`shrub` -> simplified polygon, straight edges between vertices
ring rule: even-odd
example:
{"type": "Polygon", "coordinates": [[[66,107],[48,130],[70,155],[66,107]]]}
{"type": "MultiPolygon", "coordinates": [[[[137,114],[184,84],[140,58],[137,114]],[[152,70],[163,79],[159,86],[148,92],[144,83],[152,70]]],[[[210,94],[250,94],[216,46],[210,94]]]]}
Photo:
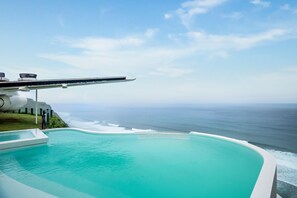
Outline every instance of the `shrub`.
{"type": "Polygon", "coordinates": [[[57,116],[53,116],[50,120],[48,124],[48,128],[61,128],[68,127],[68,126],[61,118],[57,116]]]}

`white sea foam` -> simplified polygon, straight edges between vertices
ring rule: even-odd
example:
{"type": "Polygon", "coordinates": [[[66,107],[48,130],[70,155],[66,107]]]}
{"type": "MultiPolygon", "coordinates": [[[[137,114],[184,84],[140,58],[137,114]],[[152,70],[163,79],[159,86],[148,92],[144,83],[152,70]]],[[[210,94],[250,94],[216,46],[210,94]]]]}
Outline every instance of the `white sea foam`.
{"type": "Polygon", "coordinates": [[[142,129],[132,128],[132,131],[135,132],[157,132],[157,131],[150,129],[142,129]]]}
{"type": "Polygon", "coordinates": [[[106,123],[110,126],[113,127],[119,127],[119,125],[117,124],[106,123]]]}
{"type": "Polygon", "coordinates": [[[295,186],[297,186],[297,154],[295,153],[280,151],[271,149],[265,149],[275,157],[277,164],[277,179],[291,184],[295,186]]]}
{"type": "Polygon", "coordinates": [[[151,129],[138,129],[136,128],[128,129],[117,124],[105,122],[105,121],[100,122],[98,121],[86,121],[79,119],[75,117],[72,117],[69,113],[65,112],[60,112],[59,114],[64,121],[71,127],[74,128],[79,128],[94,131],[112,133],[134,133],[153,132],[157,132],[151,129]]]}

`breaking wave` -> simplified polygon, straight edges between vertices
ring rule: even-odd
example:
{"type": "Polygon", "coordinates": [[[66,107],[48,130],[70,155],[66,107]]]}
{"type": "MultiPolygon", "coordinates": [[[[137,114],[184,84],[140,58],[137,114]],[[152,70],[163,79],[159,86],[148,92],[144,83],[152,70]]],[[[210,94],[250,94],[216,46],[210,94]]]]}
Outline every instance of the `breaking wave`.
{"type": "Polygon", "coordinates": [[[267,151],[271,154],[273,155],[276,160],[277,164],[277,176],[278,180],[288,183],[292,185],[297,186],[297,154],[295,153],[282,151],[271,149],[264,149],[267,151]]]}
{"type": "Polygon", "coordinates": [[[60,117],[71,127],[75,128],[79,128],[89,130],[102,132],[117,133],[136,133],[153,132],[157,132],[157,131],[150,129],[145,129],[131,128],[131,129],[121,126],[118,124],[110,123],[103,121],[87,121],[74,117],[72,117],[69,113],[61,112],[63,113],[59,113],[60,117]]]}

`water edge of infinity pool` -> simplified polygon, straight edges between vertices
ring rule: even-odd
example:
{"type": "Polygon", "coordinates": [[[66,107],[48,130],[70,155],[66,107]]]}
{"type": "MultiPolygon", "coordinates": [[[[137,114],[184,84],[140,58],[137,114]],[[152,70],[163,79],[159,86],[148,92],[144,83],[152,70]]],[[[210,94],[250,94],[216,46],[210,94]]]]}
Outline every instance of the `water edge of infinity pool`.
{"type": "Polygon", "coordinates": [[[256,196],[255,191],[262,172],[265,164],[265,159],[254,150],[244,145],[203,134],[192,133],[188,134],[170,134],[148,133],[125,135],[114,134],[94,135],[71,129],[64,129],[49,133],[49,144],[42,146],[22,149],[9,152],[0,153],[1,157],[0,163],[2,172],[8,176],[35,188],[57,196],[65,196],[64,192],[73,193],[80,193],[86,196],[101,196],[105,197],[116,196],[132,196],[151,197],[174,196],[172,197],[189,196],[216,197],[221,196],[245,197],[256,196]]]}

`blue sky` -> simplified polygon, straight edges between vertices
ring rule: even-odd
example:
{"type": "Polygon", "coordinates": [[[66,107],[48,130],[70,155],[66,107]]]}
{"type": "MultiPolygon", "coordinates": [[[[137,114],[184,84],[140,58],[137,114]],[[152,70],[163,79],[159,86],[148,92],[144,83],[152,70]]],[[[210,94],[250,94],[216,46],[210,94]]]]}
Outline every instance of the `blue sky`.
{"type": "Polygon", "coordinates": [[[58,0],[46,1],[0,1],[0,69],[12,80],[17,78],[20,72],[36,72],[39,78],[114,76],[125,75],[132,78],[137,78],[136,82],[64,89],[44,90],[40,91],[41,99],[53,103],[66,103],[70,101],[74,103],[128,104],[221,103],[266,103],[297,103],[297,1],[232,0],[156,1],[62,1],[58,0]]]}

